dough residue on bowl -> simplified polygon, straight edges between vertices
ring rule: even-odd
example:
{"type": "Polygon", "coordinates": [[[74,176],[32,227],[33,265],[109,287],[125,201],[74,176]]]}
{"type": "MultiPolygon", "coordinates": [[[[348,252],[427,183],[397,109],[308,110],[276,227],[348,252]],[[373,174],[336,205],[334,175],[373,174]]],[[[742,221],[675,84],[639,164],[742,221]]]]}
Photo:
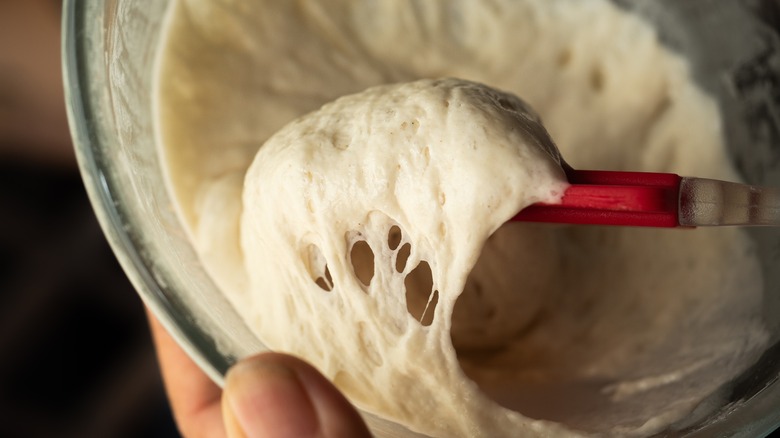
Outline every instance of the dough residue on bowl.
{"type": "Polygon", "coordinates": [[[760,316],[763,286],[757,257],[749,238],[739,229],[666,230],[503,223],[523,206],[539,201],[554,202],[566,187],[557,150],[531,109],[515,93],[535,108],[567,162],[576,168],[660,171],[730,180],[738,179],[726,155],[717,105],[693,83],[685,60],[662,46],[650,24],[604,0],[492,1],[355,1],[307,2],[174,0],[171,5],[158,63],[155,110],[162,161],[177,208],[205,267],[248,324],[269,347],[309,359],[363,409],[434,436],[546,436],[587,435],[644,436],[696,420],[689,415],[705,403],[715,408],[726,384],[753,363],[768,341],[760,316]]]}

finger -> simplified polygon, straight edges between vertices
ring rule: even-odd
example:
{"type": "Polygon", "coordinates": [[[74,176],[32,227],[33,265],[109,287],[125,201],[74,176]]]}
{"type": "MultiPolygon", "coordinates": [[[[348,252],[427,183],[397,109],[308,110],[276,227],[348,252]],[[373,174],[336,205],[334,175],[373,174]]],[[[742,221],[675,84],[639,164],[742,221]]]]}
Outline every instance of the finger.
{"type": "Polygon", "coordinates": [[[224,416],[229,436],[234,438],[243,437],[253,438],[360,437],[370,437],[370,433],[357,411],[335,387],[314,368],[301,360],[291,356],[275,353],[264,353],[239,362],[228,372],[222,402],[224,416]]]}
{"type": "Polygon", "coordinates": [[[184,436],[189,438],[206,437],[222,437],[226,436],[220,405],[221,389],[209,379],[179,346],[160,323],[151,313],[147,312],[165,387],[177,425],[184,436]]]}

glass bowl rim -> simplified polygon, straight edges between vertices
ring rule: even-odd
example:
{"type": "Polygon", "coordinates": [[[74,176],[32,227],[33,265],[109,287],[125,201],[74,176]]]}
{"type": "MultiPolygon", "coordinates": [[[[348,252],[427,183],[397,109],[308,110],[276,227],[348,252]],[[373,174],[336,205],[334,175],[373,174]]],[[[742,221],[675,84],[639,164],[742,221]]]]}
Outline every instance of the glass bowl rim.
{"type": "Polygon", "coordinates": [[[106,158],[100,150],[107,146],[96,130],[101,129],[98,114],[100,105],[95,104],[96,95],[92,92],[90,82],[93,73],[88,64],[91,43],[84,38],[86,11],[90,2],[82,0],[64,0],[62,16],[61,46],[62,68],[66,111],[79,169],[87,194],[101,228],[115,256],[145,305],[193,361],[218,385],[224,385],[224,376],[233,361],[218,351],[212,337],[195,324],[181,308],[171,301],[140,253],[137,242],[122,224],[126,214],[113,193],[111,177],[104,171],[106,158]]]}

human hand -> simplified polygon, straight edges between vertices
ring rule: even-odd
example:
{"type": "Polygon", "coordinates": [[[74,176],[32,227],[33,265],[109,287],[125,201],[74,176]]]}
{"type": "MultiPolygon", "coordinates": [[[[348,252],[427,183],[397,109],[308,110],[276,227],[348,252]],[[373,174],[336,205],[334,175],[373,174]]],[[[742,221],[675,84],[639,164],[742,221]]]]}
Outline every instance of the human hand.
{"type": "Polygon", "coordinates": [[[166,389],[177,424],[184,437],[266,437],[270,438],[341,437],[371,437],[367,427],[355,409],[337,389],[313,367],[294,357],[277,353],[265,353],[240,361],[227,372],[224,391],[209,379],[175,342],[153,315],[149,314],[150,324],[166,389]]]}

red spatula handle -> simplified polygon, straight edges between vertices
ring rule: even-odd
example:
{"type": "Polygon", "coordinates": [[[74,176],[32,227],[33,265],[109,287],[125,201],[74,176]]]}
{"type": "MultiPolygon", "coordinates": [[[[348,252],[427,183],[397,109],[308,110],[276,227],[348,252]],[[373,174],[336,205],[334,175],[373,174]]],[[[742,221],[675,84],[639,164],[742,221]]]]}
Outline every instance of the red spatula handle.
{"type": "Polygon", "coordinates": [[[679,196],[681,177],[675,174],[663,173],[602,171],[584,170],[586,171],[570,170],[567,174],[571,186],[566,190],[559,204],[534,204],[522,210],[513,220],[536,222],[579,224],[657,227],[679,227],[679,196]]]}

